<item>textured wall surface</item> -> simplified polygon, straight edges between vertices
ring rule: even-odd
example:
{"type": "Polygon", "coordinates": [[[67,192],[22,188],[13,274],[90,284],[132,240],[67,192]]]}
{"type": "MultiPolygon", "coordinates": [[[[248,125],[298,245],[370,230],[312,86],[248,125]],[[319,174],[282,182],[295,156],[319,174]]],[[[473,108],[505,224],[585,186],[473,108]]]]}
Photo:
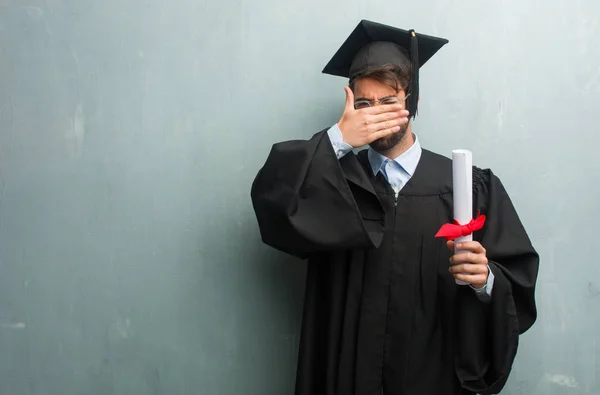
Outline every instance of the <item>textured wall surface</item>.
{"type": "Polygon", "coordinates": [[[448,156],[453,148],[472,149],[476,165],[492,168],[503,180],[542,259],[538,291],[539,321],[523,338],[506,394],[553,395],[600,393],[600,271],[594,249],[599,196],[598,113],[600,106],[600,5],[597,1],[429,0],[396,2],[376,0],[289,1],[127,0],[0,0],[0,395],[218,394],[279,395],[293,393],[305,270],[304,263],[262,246],[249,197],[250,184],[274,141],[307,137],[337,121],[344,105],[343,80],[319,72],[360,19],[369,19],[448,38],[451,42],[421,70],[421,107],[414,129],[425,147],[448,156]]]}

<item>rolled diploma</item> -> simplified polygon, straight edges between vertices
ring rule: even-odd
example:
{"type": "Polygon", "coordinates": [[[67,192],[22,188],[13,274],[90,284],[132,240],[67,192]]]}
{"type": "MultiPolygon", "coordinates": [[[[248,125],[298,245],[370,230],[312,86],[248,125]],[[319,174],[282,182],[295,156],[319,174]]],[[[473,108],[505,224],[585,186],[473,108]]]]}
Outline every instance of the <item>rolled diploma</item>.
{"type": "MultiPolygon", "coordinates": [[[[461,226],[469,223],[472,219],[472,153],[468,150],[459,149],[452,151],[453,179],[453,202],[454,218],[461,226]]],[[[472,241],[472,235],[469,235],[460,237],[455,240],[456,243],[467,241],[472,241]]],[[[467,285],[470,283],[456,279],[455,282],[459,285],[467,285]]],[[[455,254],[464,252],[455,248],[455,254]]]]}

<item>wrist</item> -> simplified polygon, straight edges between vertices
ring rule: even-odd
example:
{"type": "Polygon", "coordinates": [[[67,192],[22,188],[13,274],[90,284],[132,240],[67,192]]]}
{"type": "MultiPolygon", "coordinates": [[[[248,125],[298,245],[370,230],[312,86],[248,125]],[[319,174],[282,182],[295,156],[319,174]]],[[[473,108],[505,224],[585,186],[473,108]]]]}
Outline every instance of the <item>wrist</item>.
{"type": "Polygon", "coordinates": [[[356,147],[353,143],[349,142],[346,138],[347,134],[347,126],[348,126],[343,120],[339,120],[337,124],[338,129],[341,135],[341,138],[344,144],[351,148],[356,148],[356,147]]]}
{"type": "Polygon", "coordinates": [[[338,128],[340,131],[343,139],[344,135],[345,124],[343,120],[344,119],[340,119],[337,123],[338,128]]]}

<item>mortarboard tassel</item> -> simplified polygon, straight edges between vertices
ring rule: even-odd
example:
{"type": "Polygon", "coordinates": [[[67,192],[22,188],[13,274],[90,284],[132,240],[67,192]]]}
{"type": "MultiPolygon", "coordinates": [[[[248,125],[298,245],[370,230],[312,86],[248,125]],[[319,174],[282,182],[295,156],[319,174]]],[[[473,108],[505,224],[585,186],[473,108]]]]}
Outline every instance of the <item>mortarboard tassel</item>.
{"type": "Polygon", "coordinates": [[[409,103],[408,104],[410,115],[413,119],[416,117],[419,97],[419,66],[418,41],[417,36],[414,30],[410,30],[410,53],[411,59],[412,75],[410,85],[410,96],[408,99],[409,103]]]}

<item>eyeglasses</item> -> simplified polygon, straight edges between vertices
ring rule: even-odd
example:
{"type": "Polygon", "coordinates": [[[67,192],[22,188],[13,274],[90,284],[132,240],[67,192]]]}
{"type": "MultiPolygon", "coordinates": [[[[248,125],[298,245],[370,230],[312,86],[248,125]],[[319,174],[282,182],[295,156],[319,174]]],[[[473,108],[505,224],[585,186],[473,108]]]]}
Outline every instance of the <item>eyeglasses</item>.
{"type": "Polygon", "coordinates": [[[405,98],[399,99],[394,96],[381,99],[382,100],[372,100],[374,101],[363,99],[365,100],[359,100],[354,103],[354,108],[357,110],[375,106],[376,104],[387,105],[394,105],[404,101],[411,95],[409,94],[404,97],[405,98]]]}

